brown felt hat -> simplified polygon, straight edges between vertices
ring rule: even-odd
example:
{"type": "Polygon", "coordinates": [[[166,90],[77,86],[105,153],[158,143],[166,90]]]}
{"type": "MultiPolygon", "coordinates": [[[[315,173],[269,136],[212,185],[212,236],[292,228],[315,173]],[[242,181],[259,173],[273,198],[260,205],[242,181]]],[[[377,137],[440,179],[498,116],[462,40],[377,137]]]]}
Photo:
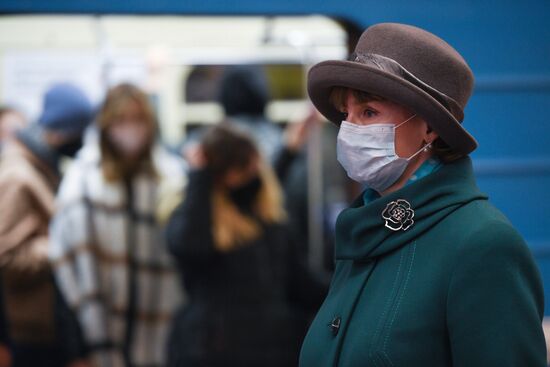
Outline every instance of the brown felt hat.
{"type": "Polygon", "coordinates": [[[477,147],[477,141],[461,126],[464,116],[464,109],[472,92],[474,80],[473,74],[466,62],[457,51],[440,38],[419,28],[403,24],[389,23],[381,23],[368,28],[360,38],[354,52],[348,61],[330,60],[319,63],[312,67],[308,75],[308,94],[316,107],[327,119],[339,125],[345,116],[328,101],[333,87],[345,87],[359,90],[374,94],[400,104],[412,110],[424,119],[442,139],[457,153],[468,154],[477,147]]]}

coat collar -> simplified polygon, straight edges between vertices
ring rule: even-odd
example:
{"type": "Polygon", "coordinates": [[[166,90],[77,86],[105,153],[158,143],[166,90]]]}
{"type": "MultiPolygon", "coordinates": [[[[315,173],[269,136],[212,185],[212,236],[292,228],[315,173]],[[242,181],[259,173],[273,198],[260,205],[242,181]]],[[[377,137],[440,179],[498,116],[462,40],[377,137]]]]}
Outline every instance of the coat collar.
{"type": "Polygon", "coordinates": [[[397,191],[374,200],[367,205],[363,205],[363,195],[359,196],[348,209],[344,210],[339,216],[336,225],[336,259],[368,260],[385,254],[407,244],[431,228],[456,209],[474,200],[487,200],[487,196],[479,191],[476,185],[470,158],[466,157],[457,161],[444,165],[435,172],[397,191]]]}
{"type": "Polygon", "coordinates": [[[19,164],[22,159],[32,166],[35,169],[40,172],[53,191],[57,190],[60,180],[59,173],[56,168],[51,165],[49,161],[45,161],[39,156],[20,139],[13,139],[6,147],[2,153],[2,159],[14,164],[19,164]]]}

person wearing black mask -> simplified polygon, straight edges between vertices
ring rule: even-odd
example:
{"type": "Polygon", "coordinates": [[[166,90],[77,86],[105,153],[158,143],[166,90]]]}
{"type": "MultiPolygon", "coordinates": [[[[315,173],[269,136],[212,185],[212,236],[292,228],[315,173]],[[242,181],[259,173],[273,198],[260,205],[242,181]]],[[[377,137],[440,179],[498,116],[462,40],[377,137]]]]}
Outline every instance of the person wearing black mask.
{"type": "Polygon", "coordinates": [[[305,330],[302,312],[317,308],[327,288],[301,264],[287,230],[280,186],[270,166],[265,163],[250,137],[233,127],[220,124],[206,132],[200,144],[187,157],[192,169],[183,203],[174,211],[167,228],[167,240],[170,251],[177,260],[190,301],[175,317],[169,345],[169,366],[296,366],[299,346],[305,330]]]}
{"type": "Polygon", "coordinates": [[[93,109],[91,103],[82,91],[71,84],[61,83],[52,86],[45,94],[43,110],[38,120],[28,127],[17,132],[16,137],[5,146],[0,163],[0,301],[3,323],[1,332],[0,351],[10,359],[14,367],[39,366],[78,366],[81,351],[78,341],[78,330],[73,316],[69,311],[54,281],[48,257],[49,238],[48,226],[54,211],[54,199],[60,179],[59,163],[61,156],[74,156],[81,145],[83,132],[93,118],[93,109]]]}

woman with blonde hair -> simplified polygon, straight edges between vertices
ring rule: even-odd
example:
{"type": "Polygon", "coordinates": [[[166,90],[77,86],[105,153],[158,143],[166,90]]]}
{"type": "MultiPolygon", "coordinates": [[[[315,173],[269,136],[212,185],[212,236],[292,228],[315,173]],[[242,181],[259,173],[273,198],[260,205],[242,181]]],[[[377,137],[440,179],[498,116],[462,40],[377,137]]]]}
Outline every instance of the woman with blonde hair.
{"type": "Polygon", "coordinates": [[[171,253],[177,258],[190,299],[188,304],[176,317],[170,343],[170,366],[296,366],[299,346],[305,327],[300,311],[307,307],[317,307],[324,294],[324,289],[301,265],[288,235],[279,184],[272,171],[262,158],[250,137],[235,129],[221,124],[206,133],[199,148],[189,157],[189,163],[193,167],[184,201],[174,213],[168,225],[168,243],[171,253]]]}
{"type": "Polygon", "coordinates": [[[155,117],[146,95],[135,86],[123,84],[110,89],[97,118],[98,142],[89,142],[83,149],[63,180],[58,198],[58,210],[51,227],[52,240],[50,257],[54,264],[57,279],[68,302],[78,315],[83,336],[93,366],[164,366],[164,346],[168,323],[175,305],[180,302],[176,273],[165,248],[163,236],[163,222],[167,218],[169,209],[165,204],[166,200],[175,201],[183,183],[183,168],[180,160],[168,154],[155,143],[155,117]]]}

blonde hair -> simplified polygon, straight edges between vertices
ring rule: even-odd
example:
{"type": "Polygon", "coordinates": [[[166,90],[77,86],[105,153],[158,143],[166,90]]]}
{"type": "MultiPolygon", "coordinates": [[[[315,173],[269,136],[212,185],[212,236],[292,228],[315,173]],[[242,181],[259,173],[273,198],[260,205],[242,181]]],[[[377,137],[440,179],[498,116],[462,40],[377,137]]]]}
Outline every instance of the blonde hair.
{"type": "Polygon", "coordinates": [[[130,84],[124,83],[110,89],[107,95],[100,111],[97,119],[99,131],[101,156],[101,165],[103,174],[106,180],[110,182],[118,181],[138,170],[154,177],[157,176],[152,161],[151,152],[154,141],[154,135],[156,127],[156,119],[152,108],[145,93],[138,88],[130,84]],[[117,151],[109,139],[108,134],[108,130],[116,121],[131,101],[138,105],[144,121],[151,133],[149,139],[140,156],[136,162],[132,164],[124,159],[117,151]]]}
{"type": "Polygon", "coordinates": [[[282,222],[287,218],[283,206],[283,197],[280,185],[272,169],[265,163],[252,139],[242,131],[224,124],[224,125],[214,127],[207,132],[202,141],[202,146],[209,168],[213,175],[214,184],[212,194],[212,211],[213,234],[215,246],[219,251],[225,252],[233,250],[258,238],[261,234],[262,230],[260,222],[266,224],[282,222]],[[243,214],[230,197],[227,188],[219,184],[231,169],[246,169],[255,159],[259,159],[259,170],[258,174],[261,184],[259,191],[252,204],[252,215],[243,214]]]}
{"type": "MultiPolygon", "coordinates": [[[[227,252],[240,247],[258,238],[261,234],[262,229],[259,223],[253,218],[242,213],[232,201],[229,196],[226,190],[218,188],[214,190],[212,195],[213,215],[213,224],[215,247],[222,252],[227,252]]],[[[253,205],[253,212],[260,219],[262,223],[269,224],[283,222],[286,218],[286,214],[283,208],[282,190],[271,168],[265,165],[260,170],[260,178],[262,185],[253,205]]]]}

